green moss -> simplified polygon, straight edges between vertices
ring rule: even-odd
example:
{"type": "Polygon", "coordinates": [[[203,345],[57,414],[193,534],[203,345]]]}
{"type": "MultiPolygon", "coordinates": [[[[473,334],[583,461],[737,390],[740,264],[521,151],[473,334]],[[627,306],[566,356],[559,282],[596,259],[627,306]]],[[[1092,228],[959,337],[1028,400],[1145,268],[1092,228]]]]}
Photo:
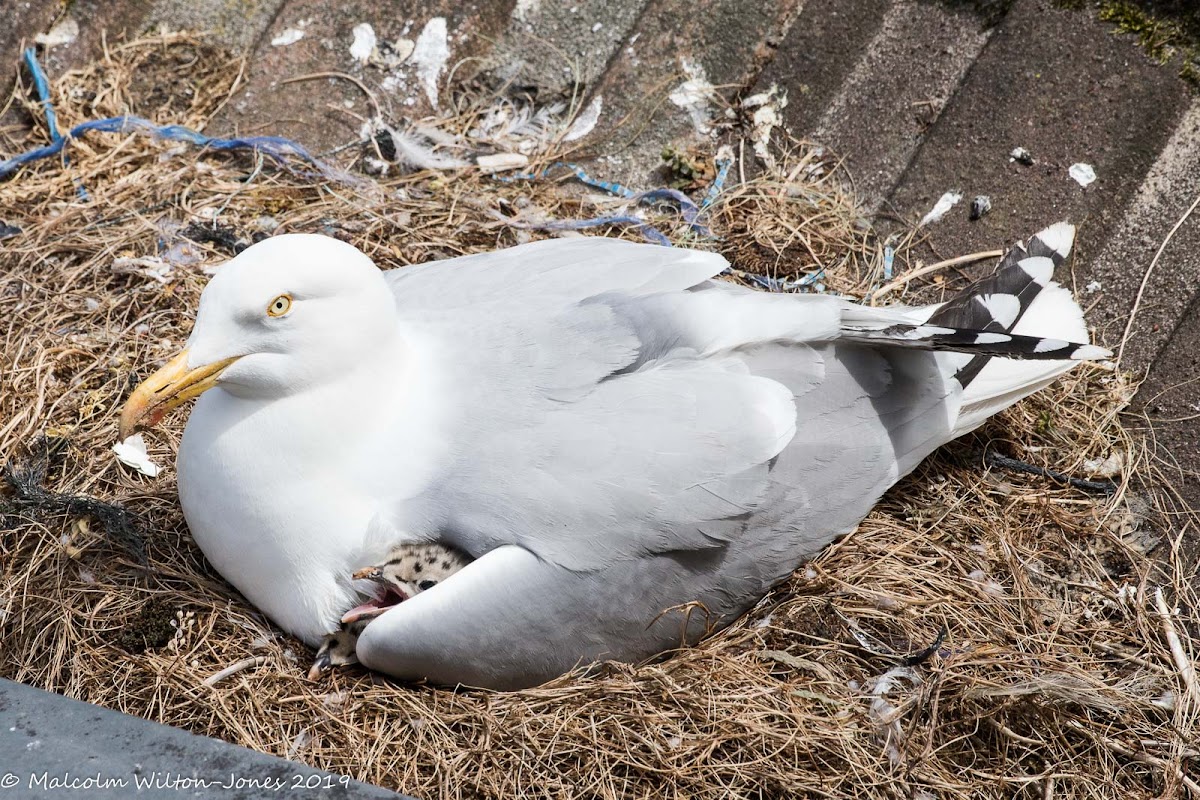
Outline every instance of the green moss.
{"type": "Polygon", "coordinates": [[[1116,33],[1134,36],[1150,57],[1164,65],[1178,59],[1180,77],[1195,87],[1200,88],[1200,4],[1195,0],[1054,0],[1058,7],[1079,10],[1092,9],[1100,19],[1113,25],[1116,33]]]}
{"type": "Polygon", "coordinates": [[[1181,31],[1178,25],[1170,21],[1157,18],[1130,2],[1112,2],[1098,10],[1100,19],[1115,25],[1119,32],[1135,35],[1141,45],[1149,55],[1161,64],[1166,64],[1176,50],[1173,44],[1181,38],[1181,31]]]}

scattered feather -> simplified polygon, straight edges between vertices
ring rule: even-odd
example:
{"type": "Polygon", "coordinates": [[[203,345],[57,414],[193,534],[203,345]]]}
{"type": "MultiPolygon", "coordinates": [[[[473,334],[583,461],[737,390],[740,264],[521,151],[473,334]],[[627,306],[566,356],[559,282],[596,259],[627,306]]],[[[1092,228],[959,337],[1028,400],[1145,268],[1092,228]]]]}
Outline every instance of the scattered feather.
{"type": "Polygon", "coordinates": [[[114,260],[110,268],[114,274],[132,274],[142,276],[163,284],[169,283],[173,274],[174,266],[157,256],[145,256],[141,257],[119,257],[114,260]]]}
{"type": "Polygon", "coordinates": [[[930,211],[925,215],[919,223],[917,227],[923,227],[927,225],[938,221],[962,199],[962,194],[955,191],[948,191],[941,196],[930,211]]]}
{"type": "Polygon", "coordinates": [[[598,122],[603,106],[603,95],[597,95],[583,112],[579,114],[563,138],[567,142],[578,140],[589,134],[595,127],[598,122]]]}
{"type": "Polygon", "coordinates": [[[120,462],[149,477],[157,477],[161,469],[149,458],[142,434],[136,434],[123,441],[113,445],[112,450],[120,462]]]}

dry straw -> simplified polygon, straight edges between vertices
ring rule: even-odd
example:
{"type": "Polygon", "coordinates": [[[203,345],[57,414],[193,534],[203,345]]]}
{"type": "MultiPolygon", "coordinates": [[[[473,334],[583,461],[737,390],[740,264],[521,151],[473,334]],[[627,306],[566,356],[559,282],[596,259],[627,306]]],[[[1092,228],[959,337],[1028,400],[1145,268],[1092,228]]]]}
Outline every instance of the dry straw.
{"type": "MultiPolygon", "coordinates": [[[[1161,478],[1120,419],[1133,388],[1122,374],[1084,367],[932,458],[892,491],[857,531],[802,568],[740,623],[688,651],[646,666],[610,665],[512,695],[403,686],[352,668],[315,684],[303,679],[312,652],[277,631],[213,573],[189,539],[177,503],[172,468],[154,481],[129,473],[110,454],[120,405],[131,386],[184,342],[209,267],[229,256],[229,243],[274,231],[322,231],[347,238],[387,267],[513,244],[526,235],[500,219],[515,212],[565,219],[597,215],[591,196],[551,182],[502,185],[471,171],[410,174],[355,188],[313,182],[239,156],[207,154],[141,138],[104,134],[74,144],[69,165],[44,163],[0,184],[0,218],[24,232],[0,244],[0,452],[20,465],[40,434],[50,443],[46,489],[121,505],[140,519],[146,562],[105,534],[103,514],[80,505],[39,503],[6,488],[0,548],[0,675],[426,797],[604,797],[1119,798],[1200,796],[1194,661],[1197,598],[1177,559],[1174,530],[1158,528],[1152,493],[1128,482],[1129,475],[1156,486],[1161,478]],[[986,470],[977,455],[984,446],[1073,475],[1120,453],[1120,488],[1113,496],[1091,496],[1034,477],[986,470]],[[160,242],[196,250],[196,264],[176,266],[166,281],[113,268],[115,261],[157,255],[160,242]],[[214,241],[188,245],[178,228],[189,225],[214,241]],[[92,201],[79,201],[76,184],[86,184],[92,201]]],[[[878,249],[849,198],[800,147],[782,175],[735,185],[722,195],[710,221],[722,240],[694,243],[722,250],[747,271],[786,278],[824,266],[829,287],[859,294],[880,281],[878,249]]],[[[198,128],[225,99],[238,68],[194,39],[172,35],[110,47],[108,59],[60,79],[54,88],[63,125],[127,111],[198,128]]],[[[178,415],[149,437],[152,455],[169,466],[184,420],[178,415]]],[[[650,216],[680,241],[687,231],[666,212],[650,216]]],[[[39,132],[0,144],[8,152],[46,138],[39,132]]]]}

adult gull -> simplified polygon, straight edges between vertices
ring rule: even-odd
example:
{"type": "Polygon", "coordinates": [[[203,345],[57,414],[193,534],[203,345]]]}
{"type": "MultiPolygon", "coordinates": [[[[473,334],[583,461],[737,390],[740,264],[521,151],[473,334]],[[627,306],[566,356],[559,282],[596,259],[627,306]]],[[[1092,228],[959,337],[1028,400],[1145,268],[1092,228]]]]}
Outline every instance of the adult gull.
{"type": "Polygon", "coordinates": [[[474,559],[464,568],[373,618],[356,643],[360,662],[398,678],[509,689],[536,685],[582,663],[606,659],[635,661],[689,642],[734,620],[806,559],[856,526],[888,488],[941,445],[1046,384],[1081,360],[1110,355],[1088,341],[1079,306],[1051,277],[1070,251],[1074,228],[1060,222],[1010,250],[994,275],[940,306],[871,308],[834,296],[761,293],[714,279],[728,264],[719,254],[599,238],[558,239],[384,272],[352,245],[317,235],[285,234],[255,244],[221,267],[204,291],[188,346],[135,390],[121,416],[122,439],[196,397],[177,457],[179,499],[194,538],[215,569],[282,628],[317,648],[371,589],[355,576],[403,544],[441,543],[474,559]]]}

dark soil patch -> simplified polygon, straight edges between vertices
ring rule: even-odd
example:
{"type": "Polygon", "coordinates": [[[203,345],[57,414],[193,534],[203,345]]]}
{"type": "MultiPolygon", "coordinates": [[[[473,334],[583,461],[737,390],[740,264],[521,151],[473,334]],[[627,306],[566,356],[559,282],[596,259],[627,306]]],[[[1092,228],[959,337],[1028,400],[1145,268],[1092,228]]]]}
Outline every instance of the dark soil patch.
{"type": "Polygon", "coordinates": [[[174,638],[176,628],[172,623],[176,618],[174,609],[165,600],[151,599],[143,608],[121,631],[113,642],[122,649],[133,654],[140,654],[148,650],[155,650],[164,646],[174,638]]]}

